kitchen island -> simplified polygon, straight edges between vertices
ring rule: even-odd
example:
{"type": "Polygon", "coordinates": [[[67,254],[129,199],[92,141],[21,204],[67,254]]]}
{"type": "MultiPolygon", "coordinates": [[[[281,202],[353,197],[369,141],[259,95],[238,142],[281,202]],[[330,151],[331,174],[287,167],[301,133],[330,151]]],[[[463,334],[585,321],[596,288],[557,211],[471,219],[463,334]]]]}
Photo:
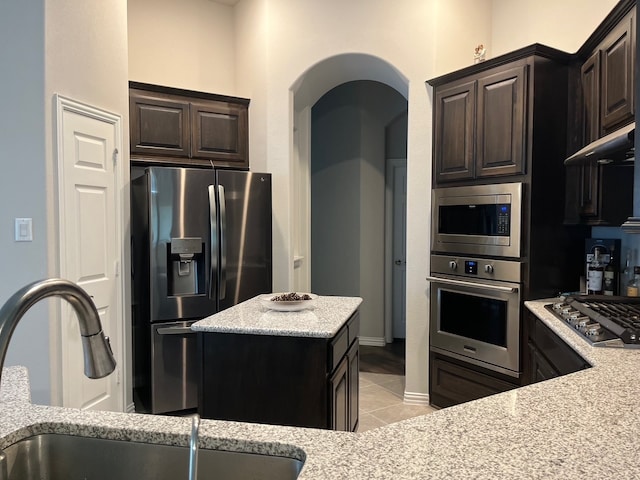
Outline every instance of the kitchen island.
{"type": "MultiPolygon", "coordinates": [[[[308,302],[311,306],[298,311],[279,311],[272,309],[279,305],[269,300],[276,295],[272,294],[253,298],[194,323],[191,328],[198,333],[199,354],[202,359],[199,380],[198,411],[202,418],[355,431],[358,425],[359,369],[359,306],[363,300],[358,297],[321,296],[308,302]]],[[[289,308],[291,302],[281,302],[281,307],[289,308]]]]}
{"type": "MultiPolygon", "coordinates": [[[[200,447],[290,456],[305,461],[299,479],[432,479],[461,478],[512,479],[567,479],[640,478],[640,467],[636,460],[640,445],[640,385],[635,381],[640,364],[640,350],[593,348],[543,308],[548,301],[528,301],[525,305],[589,363],[592,368],[463,404],[359,434],[326,430],[210,420],[202,420],[200,447]]],[[[87,411],[32,405],[25,400],[23,369],[9,377],[5,370],[3,381],[3,401],[0,405],[0,448],[37,433],[51,432],[187,446],[190,428],[190,418],[87,411]]]]}

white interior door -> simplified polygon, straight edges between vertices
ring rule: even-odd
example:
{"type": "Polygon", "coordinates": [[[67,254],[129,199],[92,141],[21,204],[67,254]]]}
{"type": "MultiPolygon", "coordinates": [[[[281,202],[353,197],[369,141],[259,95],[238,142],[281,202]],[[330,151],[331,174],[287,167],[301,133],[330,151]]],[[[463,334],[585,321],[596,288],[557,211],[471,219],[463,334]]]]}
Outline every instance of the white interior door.
{"type": "Polygon", "coordinates": [[[102,379],[88,379],[84,375],[81,339],[75,312],[66,302],[61,302],[61,358],[62,406],[86,409],[123,411],[123,401],[119,374],[123,359],[122,328],[122,295],[120,269],[122,235],[119,219],[120,202],[118,195],[121,179],[117,165],[117,151],[121,148],[120,117],[58,97],[58,155],[61,276],[78,284],[91,295],[98,310],[105,334],[109,336],[118,366],[114,373],[102,379]]]}
{"type": "Polygon", "coordinates": [[[393,253],[392,282],[392,322],[393,338],[406,338],[406,215],[406,163],[393,163],[393,223],[392,246],[393,253]]]}

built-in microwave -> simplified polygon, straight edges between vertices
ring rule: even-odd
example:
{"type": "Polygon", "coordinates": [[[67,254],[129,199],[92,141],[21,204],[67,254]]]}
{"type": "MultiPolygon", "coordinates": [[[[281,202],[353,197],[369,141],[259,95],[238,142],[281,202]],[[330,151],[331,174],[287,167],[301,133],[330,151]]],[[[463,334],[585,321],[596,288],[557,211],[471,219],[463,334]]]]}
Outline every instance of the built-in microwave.
{"type": "Polygon", "coordinates": [[[432,191],[433,216],[432,227],[432,252],[480,255],[521,258],[521,230],[523,187],[522,183],[502,183],[498,184],[437,188],[432,191]]]}

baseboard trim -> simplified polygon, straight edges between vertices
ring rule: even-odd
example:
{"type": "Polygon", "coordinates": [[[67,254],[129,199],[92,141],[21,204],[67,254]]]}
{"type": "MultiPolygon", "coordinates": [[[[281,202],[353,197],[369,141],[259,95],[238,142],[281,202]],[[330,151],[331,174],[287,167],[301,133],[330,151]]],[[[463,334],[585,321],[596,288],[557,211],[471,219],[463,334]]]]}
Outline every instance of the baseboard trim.
{"type": "Polygon", "coordinates": [[[359,341],[360,345],[373,346],[380,346],[382,347],[386,345],[386,342],[384,337],[364,337],[360,336],[359,341]]]}
{"type": "Polygon", "coordinates": [[[417,405],[421,405],[428,406],[429,404],[429,395],[424,393],[410,392],[405,391],[403,400],[405,404],[417,405]]]}

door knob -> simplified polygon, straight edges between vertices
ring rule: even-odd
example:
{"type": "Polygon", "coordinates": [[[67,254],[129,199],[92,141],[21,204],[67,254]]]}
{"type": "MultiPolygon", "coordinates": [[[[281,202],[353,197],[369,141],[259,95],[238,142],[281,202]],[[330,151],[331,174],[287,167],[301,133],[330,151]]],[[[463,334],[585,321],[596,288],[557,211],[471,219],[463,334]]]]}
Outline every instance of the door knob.
{"type": "Polygon", "coordinates": [[[401,260],[396,260],[394,263],[399,266],[400,265],[404,264],[403,263],[403,261],[401,260]]]}

